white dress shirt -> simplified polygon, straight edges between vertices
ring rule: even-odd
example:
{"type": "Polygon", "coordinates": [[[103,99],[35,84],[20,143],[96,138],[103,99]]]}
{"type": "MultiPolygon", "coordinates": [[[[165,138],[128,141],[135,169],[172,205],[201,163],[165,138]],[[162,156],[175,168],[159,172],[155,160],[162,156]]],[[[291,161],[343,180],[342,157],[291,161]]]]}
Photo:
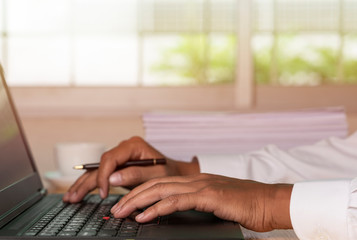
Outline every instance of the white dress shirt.
{"type": "Polygon", "coordinates": [[[337,240],[357,240],[357,177],[357,132],[345,139],[330,138],[309,146],[297,147],[284,152],[272,144],[263,149],[243,154],[229,155],[222,155],[198,156],[201,172],[223,175],[243,179],[249,179],[267,183],[294,183],[290,206],[291,221],[295,232],[300,239],[337,240]]]}

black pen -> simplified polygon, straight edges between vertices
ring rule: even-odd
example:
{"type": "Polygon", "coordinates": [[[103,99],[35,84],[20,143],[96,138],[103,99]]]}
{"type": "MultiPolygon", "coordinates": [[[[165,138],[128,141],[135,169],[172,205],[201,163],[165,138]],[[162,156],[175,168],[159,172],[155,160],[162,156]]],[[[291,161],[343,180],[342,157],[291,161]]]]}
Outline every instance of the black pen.
{"type": "MultiPolygon", "coordinates": [[[[166,159],[164,158],[159,158],[157,159],[148,159],[136,160],[132,160],[128,161],[121,165],[117,166],[117,169],[120,169],[132,166],[152,166],[161,164],[166,164],[166,159]]],[[[86,170],[95,169],[99,168],[100,163],[88,163],[90,164],[77,165],[73,167],[74,169],[79,170],[86,170]]]]}

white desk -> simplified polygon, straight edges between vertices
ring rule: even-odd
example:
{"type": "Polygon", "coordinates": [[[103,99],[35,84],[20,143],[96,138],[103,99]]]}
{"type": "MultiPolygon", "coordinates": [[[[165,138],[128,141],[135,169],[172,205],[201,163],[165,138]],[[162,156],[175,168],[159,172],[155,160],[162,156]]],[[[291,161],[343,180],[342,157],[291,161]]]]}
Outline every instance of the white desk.
{"type": "Polygon", "coordinates": [[[296,235],[293,230],[276,230],[269,232],[263,233],[259,233],[255,232],[242,228],[242,231],[246,240],[298,240],[297,236],[296,235]]]}

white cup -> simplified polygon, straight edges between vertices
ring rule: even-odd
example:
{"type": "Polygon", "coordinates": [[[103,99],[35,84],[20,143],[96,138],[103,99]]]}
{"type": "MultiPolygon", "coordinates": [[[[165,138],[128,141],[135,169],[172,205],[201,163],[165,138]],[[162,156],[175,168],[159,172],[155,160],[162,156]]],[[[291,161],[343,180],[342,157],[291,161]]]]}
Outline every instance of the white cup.
{"type": "Polygon", "coordinates": [[[82,174],[85,170],[76,170],[72,167],[79,165],[90,163],[95,163],[100,162],[101,156],[105,150],[105,145],[101,143],[83,142],[66,142],[62,143],[56,143],[54,150],[55,154],[55,158],[57,165],[59,171],[62,176],[78,176],[82,174]]]}

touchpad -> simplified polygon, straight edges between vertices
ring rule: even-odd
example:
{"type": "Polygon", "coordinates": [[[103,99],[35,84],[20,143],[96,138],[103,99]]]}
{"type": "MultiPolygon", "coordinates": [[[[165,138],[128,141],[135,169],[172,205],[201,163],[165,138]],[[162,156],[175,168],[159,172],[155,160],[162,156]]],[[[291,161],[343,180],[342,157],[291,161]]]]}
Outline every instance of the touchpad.
{"type": "Polygon", "coordinates": [[[227,238],[234,239],[243,239],[243,237],[239,224],[222,220],[213,215],[213,214],[194,211],[186,211],[182,212],[176,212],[167,216],[161,217],[160,224],[153,223],[145,224],[142,227],[138,237],[145,238],[155,238],[178,239],[223,239],[227,238]]]}

